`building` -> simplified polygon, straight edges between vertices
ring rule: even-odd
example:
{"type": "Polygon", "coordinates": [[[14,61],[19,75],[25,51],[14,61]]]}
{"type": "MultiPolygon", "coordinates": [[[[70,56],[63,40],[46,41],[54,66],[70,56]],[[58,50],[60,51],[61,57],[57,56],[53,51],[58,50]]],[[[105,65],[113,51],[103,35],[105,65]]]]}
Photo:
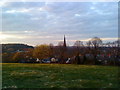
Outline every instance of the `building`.
{"type": "Polygon", "coordinates": [[[66,47],[66,39],[64,34],[64,42],[63,46],[66,47]]]}

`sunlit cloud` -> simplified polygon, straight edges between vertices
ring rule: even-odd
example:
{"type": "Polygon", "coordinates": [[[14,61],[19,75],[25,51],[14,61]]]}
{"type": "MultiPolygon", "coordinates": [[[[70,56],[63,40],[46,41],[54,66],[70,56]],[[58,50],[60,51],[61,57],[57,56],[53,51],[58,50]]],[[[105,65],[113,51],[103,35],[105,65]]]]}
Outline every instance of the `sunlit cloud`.
{"type": "Polygon", "coordinates": [[[92,6],[92,7],[89,8],[93,10],[96,8],[92,6]]]}
{"type": "Polygon", "coordinates": [[[100,38],[105,41],[109,40],[110,41],[115,41],[119,39],[117,38],[100,38]]]}
{"type": "Polygon", "coordinates": [[[28,36],[21,35],[13,34],[6,34],[0,33],[0,39],[3,41],[4,40],[17,39],[24,39],[30,37],[28,36]]]}
{"type": "Polygon", "coordinates": [[[24,13],[29,12],[33,9],[29,9],[23,8],[25,9],[15,10],[9,10],[5,12],[7,13],[24,13]]]}
{"type": "Polygon", "coordinates": [[[40,20],[40,18],[35,17],[33,17],[29,19],[33,20],[40,20]]]}
{"type": "Polygon", "coordinates": [[[26,33],[34,33],[34,31],[23,31],[26,33]]]}
{"type": "Polygon", "coordinates": [[[0,7],[8,6],[7,5],[7,1],[9,0],[1,0],[0,3],[0,7]]]}
{"type": "MultiPolygon", "coordinates": [[[[86,42],[90,41],[92,38],[86,38],[88,39],[83,39],[71,40],[66,40],[69,42],[81,41],[86,42]]],[[[117,38],[99,38],[103,41],[108,41],[106,40],[111,41],[115,41],[119,39],[117,38]]],[[[62,41],[64,40],[62,40],[55,40],[59,42],[62,41]]]]}
{"type": "Polygon", "coordinates": [[[42,8],[37,9],[40,11],[44,11],[44,8],[40,7],[42,8]]]}
{"type": "Polygon", "coordinates": [[[10,38],[14,38],[16,37],[11,35],[5,34],[0,33],[0,39],[3,40],[10,38]]]}
{"type": "Polygon", "coordinates": [[[75,14],[76,17],[82,16],[79,14],[75,14]]]}

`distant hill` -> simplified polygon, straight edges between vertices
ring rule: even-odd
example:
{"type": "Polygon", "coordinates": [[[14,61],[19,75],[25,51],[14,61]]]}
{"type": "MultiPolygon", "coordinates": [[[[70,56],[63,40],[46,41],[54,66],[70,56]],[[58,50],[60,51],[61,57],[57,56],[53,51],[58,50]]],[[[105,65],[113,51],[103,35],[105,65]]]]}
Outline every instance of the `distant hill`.
{"type": "Polygon", "coordinates": [[[32,46],[30,46],[26,44],[2,44],[2,53],[6,53],[4,52],[10,53],[18,51],[27,51],[29,49],[35,48],[32,46]]]}

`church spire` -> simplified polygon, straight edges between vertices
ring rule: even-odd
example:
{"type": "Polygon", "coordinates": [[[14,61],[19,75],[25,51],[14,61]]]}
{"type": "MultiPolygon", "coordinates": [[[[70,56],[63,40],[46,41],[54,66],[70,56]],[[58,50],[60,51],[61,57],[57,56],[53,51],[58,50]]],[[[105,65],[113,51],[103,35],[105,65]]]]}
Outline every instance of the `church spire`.
{"type": "Polygon", "coordinates": [[[66,39],[64,34],[64,47],[66,47],[66,39]]]}

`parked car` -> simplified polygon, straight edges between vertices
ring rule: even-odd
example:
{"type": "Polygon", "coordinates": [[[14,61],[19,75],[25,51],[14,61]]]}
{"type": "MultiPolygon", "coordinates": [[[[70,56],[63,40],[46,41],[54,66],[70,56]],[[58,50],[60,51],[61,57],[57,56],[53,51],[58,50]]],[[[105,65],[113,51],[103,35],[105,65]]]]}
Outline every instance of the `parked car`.
{"type": "Polygon", "coordinates": [[[51,63],[50,59],[44,59],[43,58],[42,63],[51,63]]]}

